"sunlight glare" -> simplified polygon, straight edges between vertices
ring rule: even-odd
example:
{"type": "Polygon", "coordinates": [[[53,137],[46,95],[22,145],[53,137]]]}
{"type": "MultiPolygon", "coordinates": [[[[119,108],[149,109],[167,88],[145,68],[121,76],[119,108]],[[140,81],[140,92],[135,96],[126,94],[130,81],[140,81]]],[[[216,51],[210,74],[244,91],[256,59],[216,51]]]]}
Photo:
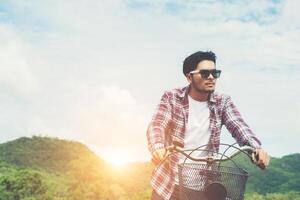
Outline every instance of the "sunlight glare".
{"type": "Polygon", "coordinates": [[[131,161],[130,155],[128,151],[129,150],[123,149],[115,149],[105,153],[103,156],[104,160],[105,160],[109,163],[115,167],[119,167],[117,168],[123,167],[128,163],[131,161]]]}

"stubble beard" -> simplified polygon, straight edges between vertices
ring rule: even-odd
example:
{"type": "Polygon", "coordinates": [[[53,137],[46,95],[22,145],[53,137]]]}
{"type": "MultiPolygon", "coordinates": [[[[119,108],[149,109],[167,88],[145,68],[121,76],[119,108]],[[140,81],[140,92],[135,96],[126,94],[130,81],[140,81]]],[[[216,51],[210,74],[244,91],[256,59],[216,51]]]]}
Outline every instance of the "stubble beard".
{"type": "Polygon", "coordinates": [[[191,82],[193,89],[194,87],[194,91],[195,90],[201,94],[210,94],[214,92],[215,90],[216,89],[211,90],[207,90],[198,88],[197,85],[193,79],[192,80],[192,84],[191,82]]]}

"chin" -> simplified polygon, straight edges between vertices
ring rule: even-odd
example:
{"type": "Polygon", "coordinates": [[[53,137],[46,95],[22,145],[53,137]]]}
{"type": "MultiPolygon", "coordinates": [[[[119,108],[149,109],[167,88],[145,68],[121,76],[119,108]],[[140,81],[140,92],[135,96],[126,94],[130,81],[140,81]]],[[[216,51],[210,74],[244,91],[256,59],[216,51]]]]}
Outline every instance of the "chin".
{"type": "Polygon", "coordinates": [[[208,93],[212,93],[216,90],[215,89],[211,89],[206,91],[208,93]]]}

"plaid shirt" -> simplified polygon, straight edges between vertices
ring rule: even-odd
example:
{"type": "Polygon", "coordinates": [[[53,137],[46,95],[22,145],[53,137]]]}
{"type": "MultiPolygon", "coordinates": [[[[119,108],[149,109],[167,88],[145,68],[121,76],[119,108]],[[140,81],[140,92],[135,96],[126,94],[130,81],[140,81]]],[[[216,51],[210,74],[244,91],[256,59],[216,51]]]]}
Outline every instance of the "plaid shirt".
{"type": "MultiPolygon", "coordinates": [[[[171,145],[174,140],[179,141],[184,145],[185,130],[188,122],[189,110],[188,96],[189,87],[183,87],[185,88],[175,89],[170,91],[166,91],[163,95],[147,131],[148,147],[151,153],[158,149],[160,149],[171,145]]],[[[224,124],[228,130],[232,135],[240,146],[247,145],[251,146],[255,148],[260,148],[261,143],[255,136],[243,119],[229,96],[222,94],[212,93],[208,101],[208,105],[210,112],[210,126],[211,134],[208,145],[209,149],[216,152],[219,150],[221,128],[224,124]]],[[[177,171],[178,155],[172,154],[170,158],[154,169],[151,181],[152,188],[165,200],[169,200],[175,187],[175,176],[177,171]]]]}

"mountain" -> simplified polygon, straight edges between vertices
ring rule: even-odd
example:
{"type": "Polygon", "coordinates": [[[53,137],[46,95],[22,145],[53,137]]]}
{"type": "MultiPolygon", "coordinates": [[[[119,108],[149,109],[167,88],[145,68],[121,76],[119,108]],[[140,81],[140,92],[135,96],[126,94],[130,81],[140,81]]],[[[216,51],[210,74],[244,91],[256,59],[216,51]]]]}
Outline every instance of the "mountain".
{"type": "Polygon", "coordinates": [[[278,158],[272,157],[270,162],[270,166],[265,170],[261,170],[250,162],[248,156],[240,155],[236,158],[234,160],[241,168],[245,169],[249,172],[249,176],[247,184],[247,188],[246,192],[249,193],[256,192],[261,194],[272,193],[277,193],[275,192],[283,193],[291,191],[300,192],[300,154],[299,153],[295,154],[292,154],[281,157],[283,158],[278,158]]]}
{"type": "Polygon", "coordinates": [[[84,158],[90,161],[96,161],[100,164],[105,161],[102,160],[89,149],[84,145],[78,142],[72,141],[62,140],[57,138],[41,137],[33,136],[32,138],[24,137],[2,144],[0,144],[0,160],[12,165],[20,167],[28,167],[34,169],[41,170],[45,170],[51,172],[64,172],[68,170],[68,166],[72,161],[84,158]]]}
{"type": "MultiPolygon", "coordinates": [[[[141,162],[131,163],[122,168],[114,168],[105,162],[84,145],[78,142],[46,137],[40,137],[34,136],[30,138],[24,137],[6,143],[0,144],[0,200],[100,200],[145,200],[150,198],[151,190],[149,183],[153,166],[150,162],[141,162]]],[[[257,199],[264,200],[274,199],[281,200],[296,200],[300,199],[300,154],[292,154],[279,158],[272,158],[270,166],[267,170],[261,170],[252,164],[246,156],[241,155],[236,157],[234,160],[240,167],[248,170],[250,175],[248,180],[246,200],[253,200],[257,199]]]]}
{"type": "Polygon", "coordinates": [[[24,137],[8,142],[0,144],[0,200],[10,200],[27,199],[34,200],[38,199],[43,200],[53,199],[66,200],[117,200],[122,199],[126,200],[133,199],[139,200],[149,198],[151,191],[149,184],[150,175],[153,167],[150,163],[130,163],[126,168],[120,169],[116,169],[109,165],[100,158],[84,145],[78,142],[46,137],[41,137],[33,136],[32,138],[24,137]]]}

